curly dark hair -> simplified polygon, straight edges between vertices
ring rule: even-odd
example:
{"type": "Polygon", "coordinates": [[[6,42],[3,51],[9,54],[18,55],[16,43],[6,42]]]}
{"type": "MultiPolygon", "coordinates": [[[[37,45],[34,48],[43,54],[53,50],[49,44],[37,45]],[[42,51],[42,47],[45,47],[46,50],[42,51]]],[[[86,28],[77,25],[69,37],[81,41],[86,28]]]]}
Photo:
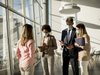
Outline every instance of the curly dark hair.
{"type": "Polygon", "coordinates": [[[45,25],[42,26],[42,32],[44,29],[47,30],[49,32],[51,32],[51,28],[50,25],[45,24],[45,25]]]}

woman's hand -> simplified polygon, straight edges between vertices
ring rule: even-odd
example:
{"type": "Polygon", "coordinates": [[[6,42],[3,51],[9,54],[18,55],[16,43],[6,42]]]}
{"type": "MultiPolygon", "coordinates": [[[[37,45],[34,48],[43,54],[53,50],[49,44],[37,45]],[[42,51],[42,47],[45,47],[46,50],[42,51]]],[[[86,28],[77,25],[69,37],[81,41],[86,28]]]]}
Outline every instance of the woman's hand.
{"type": "Polygon", "coordinates": [[[74,45],[83,49],[84,49],[84,46],[82,46],[77,43],[74,44],[74,45]]]}
{"type": "Polygon", "coordinates": [[[79,47],[80,45],[78,43],[74,43],[74,45],[79,47]]]}
{"type": "Polygon", "coordinates": [[[48,49],[48,44],[47,46],[44,42],[43,44],[43,48],[46,49],[48,49]]]}
{"type": "Polygon", "coordinates": [[[59,40],[61,46],[65,45],[64,44],[64,42],[59,40]]]}

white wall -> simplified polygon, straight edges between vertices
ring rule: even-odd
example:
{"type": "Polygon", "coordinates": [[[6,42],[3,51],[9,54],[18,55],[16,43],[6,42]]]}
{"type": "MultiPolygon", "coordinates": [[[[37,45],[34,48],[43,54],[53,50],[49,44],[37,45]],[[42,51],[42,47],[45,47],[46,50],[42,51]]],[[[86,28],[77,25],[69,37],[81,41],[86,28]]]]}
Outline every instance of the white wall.
{"type": "Polygon", "coordinates": [[[91,45],[92,51],[94,47],[96,50],[100,50],[100,9],[92,7],[87,6],[79,5],[81,7],[81,11],[77,14],[78,20],[79,21],[83,22],[86,26],[88,34],[90,35],[91,43],[91,45]]]}
{"type": "MultiPolygon", "coordinates": [[[[78,23],[84,23],[86,27],[87,31],[90,36],[91,42],[91,46],[92,50],[96,49],[94,50],[100,50],[100,9],[98,8],[91,7],[83,5],[77,5],[80,6],[81,10],[78,14],[77,12],[77,17],[78,23]]],[[[52,0],[52,13],[56,15],[58,15],[56,16],[54,16],[52,17],[53,21],[56,21],[54,22],[52,22],[52,24],[53,28],[60,31],[66,28],[67,27],[65,21],[68,16],[74,16],[75,18],[75,14],[71,14],[63,15],[59,13],[59,8],[66,3],[61,1],[56,1],[52,0]],[[59,16],[60,17],[56,17],[58,16],[59,16]]],[[[76,26],[75,24],[74,26],[76,26]]]]}

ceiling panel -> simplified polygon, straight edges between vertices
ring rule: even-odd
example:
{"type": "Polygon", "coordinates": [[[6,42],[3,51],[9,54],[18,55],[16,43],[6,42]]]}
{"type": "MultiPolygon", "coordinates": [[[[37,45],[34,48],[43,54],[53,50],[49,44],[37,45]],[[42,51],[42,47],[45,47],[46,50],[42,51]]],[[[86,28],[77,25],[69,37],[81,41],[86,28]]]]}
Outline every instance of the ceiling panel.
{"type": "MultiPolygon", "coordinates": [[[[87,6],[98,8],[100,8],[100,0],[73,0],[74,3],[87,6]]],[[[61,1],[70,2],[72,0],[55,0],[57,1],[61,1]]]]}

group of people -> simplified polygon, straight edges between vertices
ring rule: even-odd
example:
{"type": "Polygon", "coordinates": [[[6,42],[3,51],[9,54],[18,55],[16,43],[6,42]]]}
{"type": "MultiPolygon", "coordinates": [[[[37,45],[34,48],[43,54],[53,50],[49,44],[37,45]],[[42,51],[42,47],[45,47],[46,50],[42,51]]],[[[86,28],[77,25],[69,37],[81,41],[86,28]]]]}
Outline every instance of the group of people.
{"type": "MultiPolygon", "coordinates": [[[[90,57],[90,40],[89,35],[88,35],[85,27],[84,24],[80,24],[76,25],[76,28],[73,27],[73,19],[72,17],[68,17],[66,21],[66,22],[68,26],[69,27],[62,31],[62,33],[61,40],[59,42],[62,48],[63,52],[62,56],[63,60],[63,64],[62,68],[63,72],[62,71],[63,75],[68,75],[69,73],[68,74],[69,62],[72,65],[73,75],[79,75],[79,64],[80,62],[81,75],[88,75],[88,69],[87,71],[88,61],[90,57]]],[[[24,25],[23,26],[22,33],[20,38],[17,44],[16,51],[16,57],[18,58],[21,75],[34,75],[34,65],[36,61],[35,58],[35,53],[36,49],[34,45],[35,41],[33,38],[32,27],[32,25],[26,24],[24,25]]],[[[43,25],[41,30],[44,34],[43,39],[41,43],[41,46],[38,46],[38,48],[41,53],[41,60],[43,72],[43,75],[54,75],[54,50],[58,49],[57,48],[56,38],[52,35],[50,34],[51,30],[51,27],[48,25],[43,25]]]]}
{"type": "Polygon", "coordinates": [[[62,35],[60,43],[63,49],[63,75],[68,75],[69,60],[70,62],[72,67],[73,73],[73,75],[79,75],[79,64],[80,62],[81,75],[88,75],[88,69],[87,69],[89,58],[90,60],[90,39],[89,35],[88,35],[86,30],[85,25],[80,23],[81,24],[76,25],[76,28],[73,27],[73,19],[72,17],[68,17],[66,21],[66,22],[68,26],[68,28],[66,28],[66,29],[62,31],[62,35]]]}

